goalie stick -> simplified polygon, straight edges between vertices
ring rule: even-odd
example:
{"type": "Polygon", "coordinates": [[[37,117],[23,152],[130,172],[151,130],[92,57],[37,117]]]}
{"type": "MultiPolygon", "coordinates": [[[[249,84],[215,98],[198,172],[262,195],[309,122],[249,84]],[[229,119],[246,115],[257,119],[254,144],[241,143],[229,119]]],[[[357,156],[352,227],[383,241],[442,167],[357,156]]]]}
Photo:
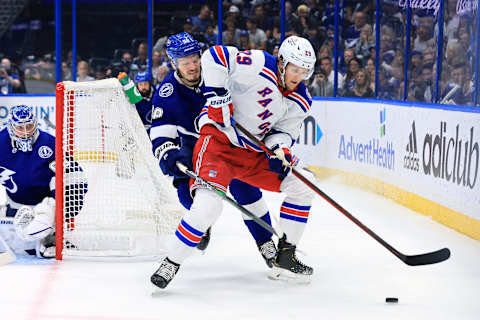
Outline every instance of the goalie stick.
{"type": "Polygon", "coordinates": [[[265,229],[273,234],[279,238],[282,238],[277,233],[274,228],[267,223],[256,216],[233,199],[228,196],[223,192],[214,187],[213,185],[203,179],[193,172],[189,170],[186,166],[179,162],[177,162],[176,165],[180,170],[191,178],[194,179],[210,190],[215,192],[221,196],[230,203],[265,229]]]}
{"type": "MultiPolygon", "coordinates": [[[[447,260],[450,256],[450,251],[447,247],[439,250],[423,254],[415,255],[406,255],[398,251],[370,229],[362,223],[349,212],[341,206],[310,181],[293,167],[291,167],[292,173],[309,187],[333,206],[353,222],[387,249],[398,258],[406,264],[410,266],[426,265],[438,263],[447,260]]],[[[265,152],[270,155],[274,155],[273,151],[241,125],[232,118],[231,117],[232,124],[265,152]]]]}

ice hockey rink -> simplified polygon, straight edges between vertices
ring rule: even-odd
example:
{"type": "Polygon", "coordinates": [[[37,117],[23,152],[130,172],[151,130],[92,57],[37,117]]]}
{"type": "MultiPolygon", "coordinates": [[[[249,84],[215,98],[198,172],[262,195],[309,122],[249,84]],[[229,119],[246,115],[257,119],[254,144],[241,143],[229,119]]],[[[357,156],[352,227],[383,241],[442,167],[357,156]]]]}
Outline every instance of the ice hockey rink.
{"type": "MultiPolygon", "coordinates": [[[[268,270],[243,224],[239,213],[226,203],[224,213],[214,227],[210,245],[204,256],[197,252],[181,266],[180,272],[166,290],[155,293],[148,279],[158,266],[158,262],[100,262],[37,260],[21,257],[13,264],[0,267],[0,320],[16,319],[127,320],[178,319],[418,319],[480,319],[480,242],[461,234],[434,221],[429,217],[416,213],[378,195],[340,184],[335,177],[319,182],[319,187],[385,240],[404,254],[418,254],[449,247],[453,255],[448,261],[434,265],[411,267],[403,263],[334,208],[319,197],[315,199],[305,234],[299,248],[305,255],[300,254],[301,260],[315,268],[312,284],[300,285],[267,279],[268,270]],[[398,297],[398,304],[386,304],[385,297],[398,297]]],[[[277,216],[281,199],[279,195],[269,193],[265,195],[273,214],[277,216]]]]}

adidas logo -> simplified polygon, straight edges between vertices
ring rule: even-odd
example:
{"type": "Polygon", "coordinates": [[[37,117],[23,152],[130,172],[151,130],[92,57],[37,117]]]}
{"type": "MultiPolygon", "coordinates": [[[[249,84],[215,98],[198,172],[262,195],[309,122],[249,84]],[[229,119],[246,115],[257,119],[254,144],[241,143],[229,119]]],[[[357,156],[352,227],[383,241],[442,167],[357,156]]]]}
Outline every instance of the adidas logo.
{"type": "Polygon", "coordinates": [[[415,125],[415,120],[412,124],[412,129],[409,135],[409,140],[406,147],[406,154],[404,157],[404,168],[415,171],[419,172],[419,161],[417,145],[417,141],[415,125]]]}

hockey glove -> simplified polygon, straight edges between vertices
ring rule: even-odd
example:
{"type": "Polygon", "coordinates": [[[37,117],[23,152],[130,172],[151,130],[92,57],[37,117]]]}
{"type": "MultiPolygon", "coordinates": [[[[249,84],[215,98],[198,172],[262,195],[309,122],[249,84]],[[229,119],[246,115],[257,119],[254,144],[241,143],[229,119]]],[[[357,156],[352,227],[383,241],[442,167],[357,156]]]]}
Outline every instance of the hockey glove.
{"type": "Polygon", "coordinates": [[[231,125],[230,117],[232,116],[234,109],[232,102],[232,98],[230,92],[227,90],[222,88],[218,88],[213,91],[206,93],[207,99],[206,104],[208,107],[208,117],[214,121],[222,126],[226,127],[230,127],[231,125]]]}
{"type": "Polygon", "coordinates": [[[135,84],[128,76],[125,72],[121,72],[117,77],[131,104],[135,104],[139,102],[143,99],[135,84]]]}
{"type": "Polygon", "coordinates": [[[180,178],[188,178],[188,176],[182,172],[180,170],[176,165],[177,161],[181,162],[189,168],[191,168],[193,150],[190,147],[184,146],[181,148],[175,145],[171,142],[166,142],[159,148],[166,150],[160,156],[159,162],[162,172],[166,175],[173,176],[175,179],[180,178]]]}
{"type": "Polygon", "coordinates": [[[297,164],[298,158],[292,154],[289,148],[285,146],[275,145],[272,149],[274,156],[267,155],[269,162],[269,167],[271,171],[277,173],[282,181],[287,175],[290,171],[291,167],[297,164]]]}

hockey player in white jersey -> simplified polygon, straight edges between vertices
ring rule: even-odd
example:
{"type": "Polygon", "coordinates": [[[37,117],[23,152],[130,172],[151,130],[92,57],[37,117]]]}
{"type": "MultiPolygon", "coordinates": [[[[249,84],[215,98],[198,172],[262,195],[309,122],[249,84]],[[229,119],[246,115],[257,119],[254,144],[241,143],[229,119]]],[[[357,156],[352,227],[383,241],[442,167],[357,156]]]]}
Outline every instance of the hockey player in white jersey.
{"type": "MultiPolygon", "coordinates": [[[[294,252],[304,232],[314,192],[290,173],[290,167],[297,162],[290,149],[298,137],[304,119],[310,114],[311,98],[302,80],[309,78],[313,72],[316,54],[307,39],[293,36],[286,39],[280,47],[278,59],[261,50],[241,51],[233,47],[213,46],[202,55],[202,75],[208,91],[207,102],[197,119],[197,127],[201,135],[195,146],[193,159],[194,169],[198,175],[224,192],[232,179],[237,179],[269,191],[284,192],[286,196],[280,208],[280,225],[284,233],[278,244],[278,251],[270,277],[274,279],[291,278],[301,282],[309,282],[314,270],[298,260],[294,252]],[[270,157],[240,132],[231,123],[231,116],[240,124],[261,140],[274,151],[276,156],[270,157]]],[[[193,250],[187,243],[200,237],[219,217],[223,205],[221,196],[204,188],[195,181],[191,181],[191,190],[195,195],[190,212],[185,215],[176,232],[183,236],[185,241],[180,237],[175,238],[170,250],[151,280],[158,287],[165,288],[175,275],[180,266],[193,250]]],[[[298,169],[304,176],[311,177],[311,173],[298,169]]]]}
{"type": "MultiPolygon", "coordinates": [[[[38,121],[31,106],[19,105],[11,108],[7,127],[0,131],[0,182],[6,190],[7,200],[7,205],[0,215],[0,236],[15,253],[27,253],[41,257],[51,258],[55,256],[55,249],[53,235],[54,231],[55,203],[55,138],[38,128],[38,121]]],[[[75,196],[79,198],[80,209],[83,202],[83,195],[86,191],[86,183],[80,188],[76,188],[77,192],[75,196]]],[[[71,212],[72,216],[79,212],[71,212]]]]}

